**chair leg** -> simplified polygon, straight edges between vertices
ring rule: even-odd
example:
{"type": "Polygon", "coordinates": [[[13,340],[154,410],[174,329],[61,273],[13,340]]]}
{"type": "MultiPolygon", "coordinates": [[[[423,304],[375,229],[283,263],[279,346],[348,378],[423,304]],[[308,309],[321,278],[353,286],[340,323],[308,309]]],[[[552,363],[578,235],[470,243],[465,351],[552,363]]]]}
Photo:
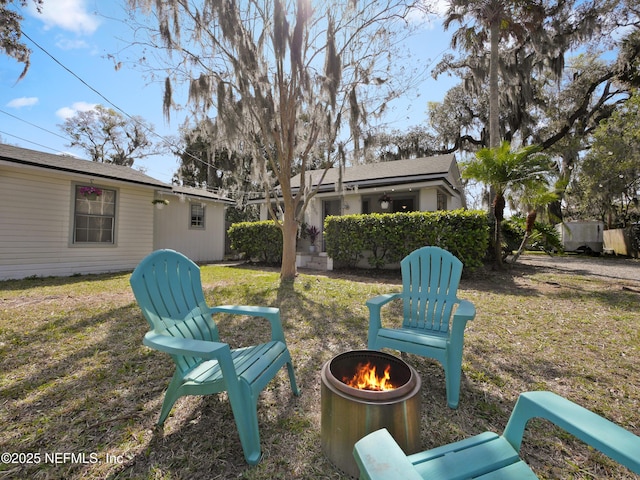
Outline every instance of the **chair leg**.
{"type": "Polygon", "coordinates": [[[257,412],[257,398],[253,398],[251,388],[243,382],[238,382],[242,384],[236,391],[240,395],[232,394],[232,389],[229,389],[228,394],[239,435],[245,459],[249,465],[257,465],[261,459],[261,454],[258,419],[257,412]]]}
{"type": "Polygon", "coordinates": [[[295,396],[299,396],[300,392],[296,382],[295,374],[292,362],[290,361],[288,362],[287,363],[287,368],[290,382],[292,391],[295,396]]]}
{"type": "Polygon", "coordinates": [[[161,411],[157,424],[158,426],[162,427],[171,410],[177,399],[181,397],[180,388],[180,383],[175,383],[173,380],[169,385],[165,394],[161,411]]]}
{"type": "Polygon", "coordinates": [[[448,406],[453,409],[458,408],[459,401],[461,378],[461,356],[458,357],[450,358],[446,365],[443,365],[445,370],[445,376],[446,390],[448,406]]]}

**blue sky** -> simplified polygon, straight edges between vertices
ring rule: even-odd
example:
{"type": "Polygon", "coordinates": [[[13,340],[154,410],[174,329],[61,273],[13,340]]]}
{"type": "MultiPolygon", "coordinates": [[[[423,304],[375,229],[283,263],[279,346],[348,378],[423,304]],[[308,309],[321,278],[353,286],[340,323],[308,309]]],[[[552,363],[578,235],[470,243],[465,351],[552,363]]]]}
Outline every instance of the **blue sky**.
{"type": "MultiPolygon", "coordinates": [[[[0,56],[0,142],[51,153],[67,152],[82,157],[86,157],[81,150],[67,147],[67,142],[58,126],[79,110],[88,109],[97,104],[118,108],[130,115],[138,115],[154,125],[157,133],[163,137],[176,136],[182,119],[173,111],[170,124],[165,123],[162,112],[162,86],[148,81],[141,73],[126,66],[116,71],[113,60],[108,56],[127,47],[130,32],[118,19],[125,17],[124,0],[45,0],[42,15],[28,8],[23,11],[24,21],[22,25],[25,34],[42,47],[44,51],[25,38],[25,42],[32,51],[31,66],[25,78],[16,82],[24,66],[5,56],[0,56]]],[[[427,101],[442,101],[445,93],[456,82],[444,77],[435,80],[428,74],[415,92],[411,92],[401,101],[395,103],[386,120],[389,127],[402,130],[425,121],[427,101]]],[[[422,62],[431,69],[448,49],[450,41],[437,21],[426,25],[409,45],[416,62],[422,62]]],[[[169,155],[137,160],[133,167],[145,169],[146,173],[162,181],[169,182],[178,165],[176,157],[169,155]]]]}

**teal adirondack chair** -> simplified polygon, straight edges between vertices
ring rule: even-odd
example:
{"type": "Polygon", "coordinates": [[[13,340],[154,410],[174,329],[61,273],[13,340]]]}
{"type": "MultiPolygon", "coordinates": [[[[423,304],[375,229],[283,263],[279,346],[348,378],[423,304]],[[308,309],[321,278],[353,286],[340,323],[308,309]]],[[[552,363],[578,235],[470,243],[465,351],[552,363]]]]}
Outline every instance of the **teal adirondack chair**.
{"type": "Polygon", "coordinates": [[[158,425],[162,426],[177,399],[186,395],[205,395],[227,391],[246,461],[253,466],[260,461],[261,455],[257,410],[258,395],[283,366],[287,366],[290,383],[294,394],[299,395],[292,362],[282,329],[279,309],[270,307],[230,305],[211,307],[206,304],[202,288],[199,267],[185,256],[172,250],[158,250],[146,256],[133,272],[130,281],[136,299],[151,328],[142,341],[148,347],[170,354],[177,367],[165,394],[158,425]],[[216,324],[213,319],[217,312],[265,318],[271,325],[271,338],[269,342],[255,346],[233,349],[226,343],[221,342],[216,324]]]}
{"type": "Polygon", "coordinates": [[[463,267],[462,262],[449,252],[438,247],[428,246],[413,251],[401,261],[401,267],[403,287],[402,292],[380,295],[365,302],[369,310],[368,349],[379,350],[385,347],[434,359],[440,362],[444,368],[448,406],[457,409],[459,399],[464,332],[467,322],[475,318],[475,307],[470,301],[457,299],[457,291],[463,267]],[[403,322],[401,328],[383,328],[381,317],[381,307],[395,299],[402,299],[403,307],[403,322]]]}
{"type": "Polygon", "coordinates": [[[412,455],[406,456],[386,429],[377,430],[358,441],[354,447],[354,457],[359,468],[361,480],[414,480],[431,479],[454,480],[481,479],[486,480],[525,480],[538,478],[524,461],[520,458],[519,453],[526,424],[531,418],[544,418],[638,474],[640,474],[640,437],[600,416],[552,392],[537,391],[521,393],[502,436],[488,431],[467,439],[412,455]]]}

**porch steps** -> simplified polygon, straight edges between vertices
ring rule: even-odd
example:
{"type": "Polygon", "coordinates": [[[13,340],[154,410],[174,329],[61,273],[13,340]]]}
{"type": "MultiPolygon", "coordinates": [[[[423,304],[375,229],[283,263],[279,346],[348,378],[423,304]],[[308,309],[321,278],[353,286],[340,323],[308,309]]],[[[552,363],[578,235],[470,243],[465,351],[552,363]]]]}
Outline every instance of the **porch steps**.
{"type": "Polygon", "coordinates": [[[297,252],[296,259],[296,264],[298,268],[302,268],[326,271],[333,270],[333,259],[329,257],[326,252],[313,253],[297,252]]]}

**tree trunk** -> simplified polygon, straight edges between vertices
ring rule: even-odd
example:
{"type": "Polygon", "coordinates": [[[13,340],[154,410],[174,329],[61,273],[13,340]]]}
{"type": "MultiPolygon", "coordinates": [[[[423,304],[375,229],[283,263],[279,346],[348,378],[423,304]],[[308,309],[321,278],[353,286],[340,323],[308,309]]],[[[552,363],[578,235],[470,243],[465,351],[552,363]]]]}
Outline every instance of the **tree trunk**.
{"type": "Polygon", "coordinates": [[[499,54],[500,24],[501,16],[496,14],[491,21],[490,32],[491,37],[490,40],[491,49],[490,53],[489,80],[489,148],[498,148],[500,144],[499,113],[499,79],[498,72],[499,54]]]}
{"type": "Polygon", "coordinates": [[[524,236],[522,241],[518,249],[511,262],[512,264],[516,263],[516,262],[524,249],[525,248],[529,238],[530,234],[530,233],[526,232],[524,236]]]}
{"type": "Polygon", "coordinates": [[[282,228],[283,242],[283,248],[281,270],[280,277],[281,281],[293,281],[297,275],[296,258],[297,228],[297,223],[295,217],[295,209],[287,208],[284,213],[282,228]]]}
{"type": "Polygon", "coordinates": [[[503,268],[502,256],[501,223],[503,219],[506,202],[504,196],[499,194],[494,197],[493,208],[495,220],[494,243],[495,264],[498,269],[503,268]]]}
{"type": "MultiPolygon", "coordinates": [[[[498,72],[499,50],[500,28],[500,17],[495,17],[491,20],[490,31],[490,49],[489,84],[489,148],[497,149],[500,144],[499,113],[499,83],[498,72]]],[[[494,208],[489,208],[489,221],[493,220],[495,227],[493,238],[494,246],[495,264],[497,268],[502,269],[501,224],[502,219],[496,216],[495,200],[494,203],[494,208]]],[[[489,187],[490,198],[498,199],[495,187],[491,184],[489,187]]]]}
{"type": "Polygon", "coordinates": [[[526,246],[529,238],[534,229],[535,221],[537,217],[537,210],[531,210],[527,215],[526,223],[526,227],[525,234],[521,243],[518,250],[514,256],[511,263],[516,263],[516,262],[526,246]]]}

